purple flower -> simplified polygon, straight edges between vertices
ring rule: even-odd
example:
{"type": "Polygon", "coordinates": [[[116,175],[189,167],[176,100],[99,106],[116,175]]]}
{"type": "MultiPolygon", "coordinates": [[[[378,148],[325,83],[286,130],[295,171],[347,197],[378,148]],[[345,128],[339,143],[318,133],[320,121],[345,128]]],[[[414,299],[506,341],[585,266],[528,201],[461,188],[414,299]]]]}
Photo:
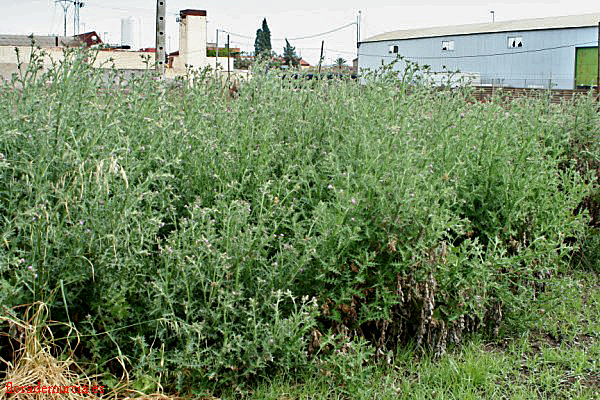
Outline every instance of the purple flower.
{"type": "Polygon", "coordinates": [[[352,197],[351,202],[354,206],[356,204],[356,200],[357,199],[353,198],[352,197]]]}

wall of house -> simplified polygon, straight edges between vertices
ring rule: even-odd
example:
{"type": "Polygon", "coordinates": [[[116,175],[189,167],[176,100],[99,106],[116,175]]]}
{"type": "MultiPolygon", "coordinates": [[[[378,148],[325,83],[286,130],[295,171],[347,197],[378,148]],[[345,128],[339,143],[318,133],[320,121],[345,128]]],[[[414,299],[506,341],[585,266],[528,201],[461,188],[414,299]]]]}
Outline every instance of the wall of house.
{"type": "MultiPolygon", "coordinates": [[[[514,87],[573,89],[575,84],[575,53],[577,47],[588,47],[597,43],[597,27],[585,27],[583,28],[572,28],[473,34],[373,42],[364,42],[360,44],[359,59],[359,70],[368,69],[372,70],[391,63],[398,55],[389,53],[390,46],[398,45],[399,54],[420,65],[429,65],[434,73],[444,71],[444,66],[449,70],[459,70],[463,73],[477,75],[481,85],[507,86],[514,87]],[[508,37],[522,37],[523,47],[508,48],[508,37]],[[442,50],[442,41],[454,41],[454,50],[442,50]]],[[[394,66],[394,70],[405,71],[406,62],[400,61],[394,66]]]]}
{"type": "MultiPolygon", "coordinates": [[[[24,73],[29,65],[32,53],[32,46],[0,46],[0,77],[7,80],[11,78],[14,73],[20,72],[18,66],[21,62],[21,69],[24,73]]],[[[44,48],[42,53],[38,53],[41,58],[40,60],[45,69],[49,68],[53,62],[57,62],[63,59],[63,53],[61,48],[57,47],[55,48],[44,48]]]]}
{"type": "Polygon", "coordinates": [[[125,51],[113,50],[111,51],[98,51],[94,64],[94,67],[111,67],[113,64],[116,69],[131,70],[144,70],[148,68],[154,69],[155,57],[155,53],[131,51],[125,51]]]}
{"type": "MultiPolygon", "coordinates": [[[[127,51],[97,51],[93,66],[97,68],[110,68],[114,67],[121,70],[136,71],[144,71],[147,67],[144,58],[149,58],[149,66],[153,69],[154,61],[154,53],[127,51]]],[[[14,46],[0,46],[0,77],[9,80],[13,73],[18,73],[18,60],[22,63],[23,72],[29,64],[28,62],[31,56],[31,46],[23,46],[17,47],[19,54],[19,59],[14,46]]],[[[44,48],[41,61],[45,69],[49,68],[53,63],[60,62],[64,57],[64,50],[58,46],[54,48],[44,48]]]]}

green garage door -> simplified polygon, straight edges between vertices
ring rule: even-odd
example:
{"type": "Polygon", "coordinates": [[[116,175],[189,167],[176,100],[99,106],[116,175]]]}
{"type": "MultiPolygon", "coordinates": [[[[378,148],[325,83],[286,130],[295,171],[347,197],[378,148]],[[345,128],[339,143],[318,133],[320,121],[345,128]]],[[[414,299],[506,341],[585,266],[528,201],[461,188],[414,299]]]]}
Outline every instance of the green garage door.
{"type": "Polygon", "coordinates": [[[597,47],[591,47],[587,48],[576,48],[576,61],[575,76],[576,86],[584,86],[588,87],[595,86],[597,81],[598,67],[598,51],[597,47]]]}

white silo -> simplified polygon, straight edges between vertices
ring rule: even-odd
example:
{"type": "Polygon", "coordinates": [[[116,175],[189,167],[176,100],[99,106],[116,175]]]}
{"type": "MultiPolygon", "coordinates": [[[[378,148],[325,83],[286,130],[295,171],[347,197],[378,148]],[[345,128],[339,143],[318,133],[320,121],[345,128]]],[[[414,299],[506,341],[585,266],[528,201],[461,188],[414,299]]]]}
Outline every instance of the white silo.
{"type": "Polygon", "coordinates": [[[139,50],[140,48],[141,37],[140,20],[139,18],[131,17],[121,19],[121,45],[125,46],[129,46],[133,50],[139,50]]]}

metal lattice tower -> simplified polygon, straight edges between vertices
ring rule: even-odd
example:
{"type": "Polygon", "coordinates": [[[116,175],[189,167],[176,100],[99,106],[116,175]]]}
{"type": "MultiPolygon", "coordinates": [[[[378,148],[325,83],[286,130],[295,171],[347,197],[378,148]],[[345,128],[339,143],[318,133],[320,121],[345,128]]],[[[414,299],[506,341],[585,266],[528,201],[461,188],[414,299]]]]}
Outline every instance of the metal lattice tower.
{"type": "Polygon", "coordinates": [[[71,0],[55,0],[55,3],[59,3],[63,7],[64,15],[64,31],[63,36],[66,36],[67,26],[67,16],[69,7],[71,3],[71,0]]]}
{"type": "Polygon", "coordinates": [[[80,9],[84,6],[84,2],[80,1],[73,1],[73,4],[75,8],[74,15],[74,35],[75,35],[79,34],[80,26],[80,9]]]}
{"type": "Polygon", "coordinates": [[[75,0],[55,0],[55,3],[61,4],[64,14],[64,27],[63,36],[67,36],[67,17],[69,8],[72,4],[74,6],[73,27],[73,35],[79,34],[80,18],[80,9],[84,6],[84,2],[75,0]]]}

